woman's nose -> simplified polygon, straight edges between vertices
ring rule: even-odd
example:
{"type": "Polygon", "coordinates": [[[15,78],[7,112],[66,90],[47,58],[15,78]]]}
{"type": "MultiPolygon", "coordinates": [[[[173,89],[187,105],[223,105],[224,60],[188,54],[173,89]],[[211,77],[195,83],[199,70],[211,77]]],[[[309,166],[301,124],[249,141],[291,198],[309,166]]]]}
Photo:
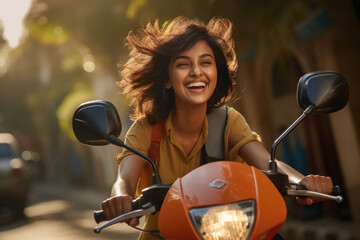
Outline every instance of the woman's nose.
{"type": "Polygon", "coordinates": [[[191,73],[189,73],[193,76],[203,75],[202,74],[202,72],[200,66],[196,64],[194,64],[191,70],[191,73]]]}

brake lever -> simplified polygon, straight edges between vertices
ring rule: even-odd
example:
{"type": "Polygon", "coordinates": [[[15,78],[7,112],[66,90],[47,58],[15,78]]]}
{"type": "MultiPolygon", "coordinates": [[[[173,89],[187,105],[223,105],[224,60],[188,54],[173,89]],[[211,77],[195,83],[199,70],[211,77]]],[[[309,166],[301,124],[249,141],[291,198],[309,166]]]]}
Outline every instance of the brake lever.
{"type": "Polygon", "coordinates": [[[288,188],[286,189],[288,197],[289,196],[300,197],[314,197],[321,198],[329,200],[333,200],[339,203],[343,202],[343,197],[340,195],[336,196],[328,195],[330,194],[325,194],[308,190],[299,190],[291,188],[288,188]]]}
{"type": "Polygon", "coordinates": [[[102,232],[100,231],[110,226],[124,221],[130,219],[143,216],[147,214],[153,213],[157,211],[155,206],[151,206],[151,207],[144,209],[138,209],[121,215],[115,218],[114,218],[107,222],[106,223],[94,228],[94,233],[100,234],[98,233],[102,232]]]}

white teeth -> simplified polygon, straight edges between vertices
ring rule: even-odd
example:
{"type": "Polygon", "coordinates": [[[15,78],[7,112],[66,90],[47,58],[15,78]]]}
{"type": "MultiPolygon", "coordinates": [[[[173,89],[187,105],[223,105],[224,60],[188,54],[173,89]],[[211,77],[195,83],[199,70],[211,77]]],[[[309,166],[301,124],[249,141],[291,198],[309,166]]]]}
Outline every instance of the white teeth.
{"type": "Polygon", "coordinates": [[[195,87],[204,87],[207,85],[203,82],[192,82],[187,85],[188,88],[195,87]]]}

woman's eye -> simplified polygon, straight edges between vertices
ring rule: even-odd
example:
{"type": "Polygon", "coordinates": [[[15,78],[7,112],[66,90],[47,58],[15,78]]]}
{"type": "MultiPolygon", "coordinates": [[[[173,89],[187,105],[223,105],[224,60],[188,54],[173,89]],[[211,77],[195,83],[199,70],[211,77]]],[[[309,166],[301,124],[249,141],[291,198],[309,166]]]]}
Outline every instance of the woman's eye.
{"type": "Polygon", "coordinates": [[[186,63],[179,63],[175,66],[180,67],[188,66],[188,64],[186,63]]]}
{"type": "Polygon", "coordinates": [[[213,63],[210,61],[203,61],[202,64],[205,65],[209,65],[213,63]]]}

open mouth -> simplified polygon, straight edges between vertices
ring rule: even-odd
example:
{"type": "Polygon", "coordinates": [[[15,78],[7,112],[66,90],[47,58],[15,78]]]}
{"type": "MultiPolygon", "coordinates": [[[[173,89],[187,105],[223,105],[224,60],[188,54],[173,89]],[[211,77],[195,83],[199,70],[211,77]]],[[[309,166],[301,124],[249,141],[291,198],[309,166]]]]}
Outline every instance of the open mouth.
{"type": "Polygon", "coordinates": [[[207,83],[201,82],[192,82],[186,85],[186,87],[190,89],[200,89],[205,88],[206,84],[207,83]]]}

